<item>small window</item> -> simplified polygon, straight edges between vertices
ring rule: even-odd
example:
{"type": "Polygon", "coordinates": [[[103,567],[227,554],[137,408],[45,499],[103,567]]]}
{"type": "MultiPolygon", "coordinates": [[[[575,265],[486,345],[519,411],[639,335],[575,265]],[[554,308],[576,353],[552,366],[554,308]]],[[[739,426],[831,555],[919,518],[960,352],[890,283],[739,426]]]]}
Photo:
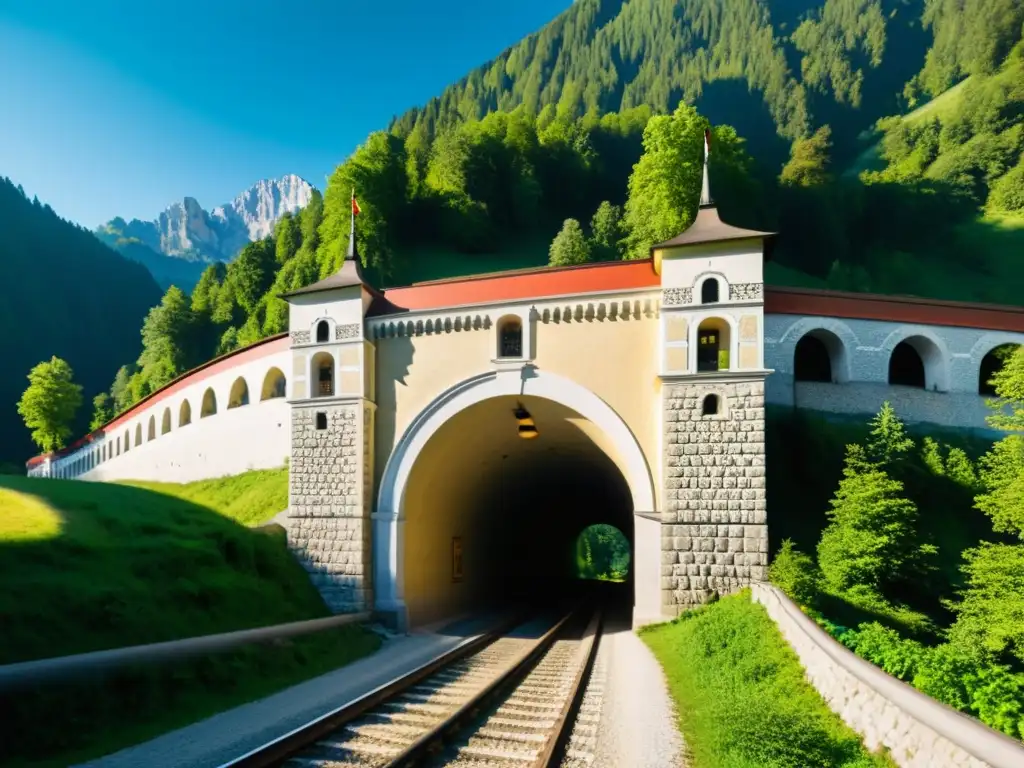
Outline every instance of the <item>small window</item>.
{"type": "Polygon", "coordinates": [[[316,429],[319,430],[327,430],[327,414],[324,412],[317,412],[315,417],[316,429]]]}
{"type": "Polygon", "coordinates": [[[715,278],[706,278],[702,285],[701,292],[701,304],[717,303],[719,300],[719,281],[715,278]]]}
{"type": "Polygon", "coordinates": [[[717,395],[713,394],[709,394],[704,398],[702,406],[702,415],[708,416],[709,415],[717,415],[719,410],[719,399],[717,395]]]}
{"type": "Polygon", "coordinates": [[[499,334],[499,358],[518,358],[522,357],[522,325],[518,319],[509,319],[501,324],[499,334]]]}
{"type": "Polygon", "coordinates": [[[318,322],[316,330],[316,340],[318,343],[323,342],[327,342],[329,339],[329,326],[326,320],[322,320],[318,322]]]}

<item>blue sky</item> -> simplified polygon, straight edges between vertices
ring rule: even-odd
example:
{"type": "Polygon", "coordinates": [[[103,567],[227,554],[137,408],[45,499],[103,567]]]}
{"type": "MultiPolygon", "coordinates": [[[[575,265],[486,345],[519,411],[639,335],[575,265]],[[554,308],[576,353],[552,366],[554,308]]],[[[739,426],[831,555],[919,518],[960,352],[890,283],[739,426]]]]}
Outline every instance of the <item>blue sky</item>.
{"type": "Polygon", "coordinates": [[[0,0],[0,171],[68,219],[91,228],[113,217],[152,219],[170,203],[189,194],[208,209],[227,201],[257,180],[295,172],[323,190],[326,177],[372,130],[385,128],[391,117],[440,93],[444,86],[541,26],[569,6],[571,0],[519,0],[515,3],[462,0],[355,2],[348,0],[180,0],[166,4],[142,0],[0,0]]]}

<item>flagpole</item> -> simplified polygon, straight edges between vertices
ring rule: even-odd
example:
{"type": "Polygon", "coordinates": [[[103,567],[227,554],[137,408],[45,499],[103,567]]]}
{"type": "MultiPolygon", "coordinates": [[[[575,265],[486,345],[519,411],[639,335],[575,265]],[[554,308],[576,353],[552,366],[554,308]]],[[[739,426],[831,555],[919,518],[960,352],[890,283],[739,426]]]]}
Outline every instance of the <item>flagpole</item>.
{"type": "Polygon", "coordinates": [[[348,249],[347,258],[355,259],[356,252],[355,245],[355,202],[354,185],[352,188],[350,203],[350,239],[348,249]]]}

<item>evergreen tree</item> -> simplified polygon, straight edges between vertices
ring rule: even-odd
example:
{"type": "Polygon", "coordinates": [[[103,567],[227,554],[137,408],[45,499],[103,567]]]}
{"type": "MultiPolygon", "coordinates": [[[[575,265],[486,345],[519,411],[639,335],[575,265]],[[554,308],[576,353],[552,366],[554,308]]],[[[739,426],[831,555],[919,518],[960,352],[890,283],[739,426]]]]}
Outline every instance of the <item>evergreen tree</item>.
{"type": "Polygon", "coordinates": [[[71,424],[82,401],[81,386],[73,382],[73,371],[66,361],[54,356],[50,361],[42,362],[33,367],[28,375],[29,383],[16,407],[31,435],[32,440],[46,453],[65,447],[67,438],[72,434],[71,424]]]}
{"type": "Polygon", "coordinates": [[[622,217],[622,209],[606,200],[601,203],[591,219],[592,243],[592,252],[596,260],[602,261],[615,259],[619,257],[619,242],[623,237],[621,221],[622,217]]]}
{"type": "Polygon", "coordinates": [[[93,415],[90,424],[90,431],[98,429],[109,421],[114,417],[113,400],[107,392],[102,392],[93,397],[93,415]]]}
{"type": "Polygon", "coordinates": [[[562,228],[552,241],[549,252],[549,266],[568,266],[586,263],[590,260],[590,247],[579,222],[574,219],[567,219],[564,223],[562,228]]]}
{"type": "Polygon", "coordinates": [[[286,212],[277,223],[274,234],[275,250],[275,259],[278,266],[282,265],[295,256],[302,242],[302,235],[299,222],[290,212],[286,212]]]}
{"type": "Polygon", "coordinates": [[[792,144],[791,157],[783,168],[779,178],[782,185],[805,187],[817,187],[827,183],[832,179],[829,172],[831,143],[831,128],[826,125],[819,128],[811,137],[798,139],[792,144]]]}

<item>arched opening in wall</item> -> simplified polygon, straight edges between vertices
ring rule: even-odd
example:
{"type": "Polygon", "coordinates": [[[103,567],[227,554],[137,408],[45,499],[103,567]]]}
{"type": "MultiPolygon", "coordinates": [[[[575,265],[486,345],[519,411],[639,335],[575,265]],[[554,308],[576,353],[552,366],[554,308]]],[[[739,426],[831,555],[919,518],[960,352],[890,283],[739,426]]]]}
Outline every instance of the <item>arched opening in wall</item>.
{"type": "Polygon", "coordinates": [[[1020,346],[1015,344],[1005,344],[996,347],[988,352],[981,360],[979,370],[978,393],[983,396],[993,397],[997,395],[992,379],[1003,367],[1008,359],[1020,346]]]}
{"type": "Polygon", "coordinates": [[[897,344],[890,355],[888,381],[890,385],[904,386],[936,391],[945,389],[943,356],[941,352],[932,340],[922,336],[911,336],[897,344]]]}
{"type": "Polygon", "coordinates": [[[615,527],[607,524],[598,523],[588,526],[577,536],[575,549],[576,569],[576,576],[581,579],[621,583],[626,581],[629,573],[631,558],[629,539],[615,527]]]}
{"type": "Polygon", "coordinates": [[[320,320],[316,326],[316,342],[321,343],[329,341],[330,332],[329,331],[329,323],[325,320],[320,320]]]}
{"type": "Polygon", "coordinates": [[[701,287],[701,304],[707,304],[718,303],[720,300],[720,288],[718,278],[710,277],[704,280],[701,287]]]}
{"type": "Polygon", "coordinates": [[[808,332],[798,340],[794,353],[794,380],[802,382],[838,383],[844,378],[842,372],[845,367],[845,347],[840,338],[830,331],[823,329],[815,329],[808,332]]]}
{"type": "Polygon", "coordinates": [[[411,627],[479,608],[520,603],[533,604],[579,595],[590,588],[612,591],[612,601],[631,612],[633,601],[633,572],[630,568],[622,584],[594,584],[580,579],[577,557],[580,532],[594,524],[612,525],[626,537],[632,558],[634,534],[633,496],[608,437],[596,425],[561,403],[538,397],[495,396],[456,413],[430,437],[412,465],[401,504],[404,521],[401,582],[411,627]],[[533,439],[522,439],[515,410],[522,405],[539,432],[533,439]]]}
{"type": "Polygon", "coordinates": [[[142,424],[138,423],[136,426],[135,435],[135,440],[134,445],[137,447],[142,444],[143,437],[142,424]]]}
{"type": "Polygon", "coordinates": [[[169,433],[172,427],[171,418],[172,420],[170,407],[166,407],[163,412],[162,416],[161,435],[169,433]]]}
{"type": "Polygon", "coordinates": [[[313,392],[313,397],[329,397],[334,395],[334,359],[332,355],[326,352],[319,352],[313,356],[311,363],[312,380],[315,388],[313,392]]]}
{"type": "Polygon", "coordinates": [[[275,366],[269,369],[264,378],[261,390],[261,401],[272,399],[285,397],[286,393],[286,379],[282,371],[275,366]]]}
{"type": "Polygon", "coordinates": [[[249,397],[247,384],[244,377],[238,377],[232,385],[229,396],[229,400],[227,408],[231,409],[247,405],[249,404],[249,397]]]}
{"type": "Polygon", "coordinates": [[[123,437],[124,451],[128,452],[130,448],[130,430],[126,429],[123,437]]]}
{"type": "Polygon", "coordinates": [[[714,394],[707,394],[702,401],[702,415],[706,416],[717,415],[719,412],[720,403],[718,395],[714,394]]]}
{"type": "Polygon", "coordinates": [[[697,372],[711,372],[730,369],[729,353],[730,345],[729,325],[725,320],[718,318],[708,318],[700,323],[697,334],[697,372]]]}
{"type": "Polygon", "coordinates": [[[508,316],[500,319],[497,324],[497,336],[498,346],[497,355],[498,359],[507,358],[521,358],[523,354],[523,327],[519,316],[508,316]]]}
{"type": "Polygon", "coordinates": [[[153,441],[156,437],[156,426],[155,415],[151,415],[148,424],[147,437],[147,441],[153,441]]]}
{"type": "Polygon", "coordinates": [[[179,408],[179,428],[191,423],[191,408],[188,400],[183,400],[179,408]]]}
{"type": "Polygon", "coordinates": [[[204,393],[201,406],[200,418],[204,418],[217,414],[217,408],[216,397],[212,388],[208,388],[204,393]]]}

